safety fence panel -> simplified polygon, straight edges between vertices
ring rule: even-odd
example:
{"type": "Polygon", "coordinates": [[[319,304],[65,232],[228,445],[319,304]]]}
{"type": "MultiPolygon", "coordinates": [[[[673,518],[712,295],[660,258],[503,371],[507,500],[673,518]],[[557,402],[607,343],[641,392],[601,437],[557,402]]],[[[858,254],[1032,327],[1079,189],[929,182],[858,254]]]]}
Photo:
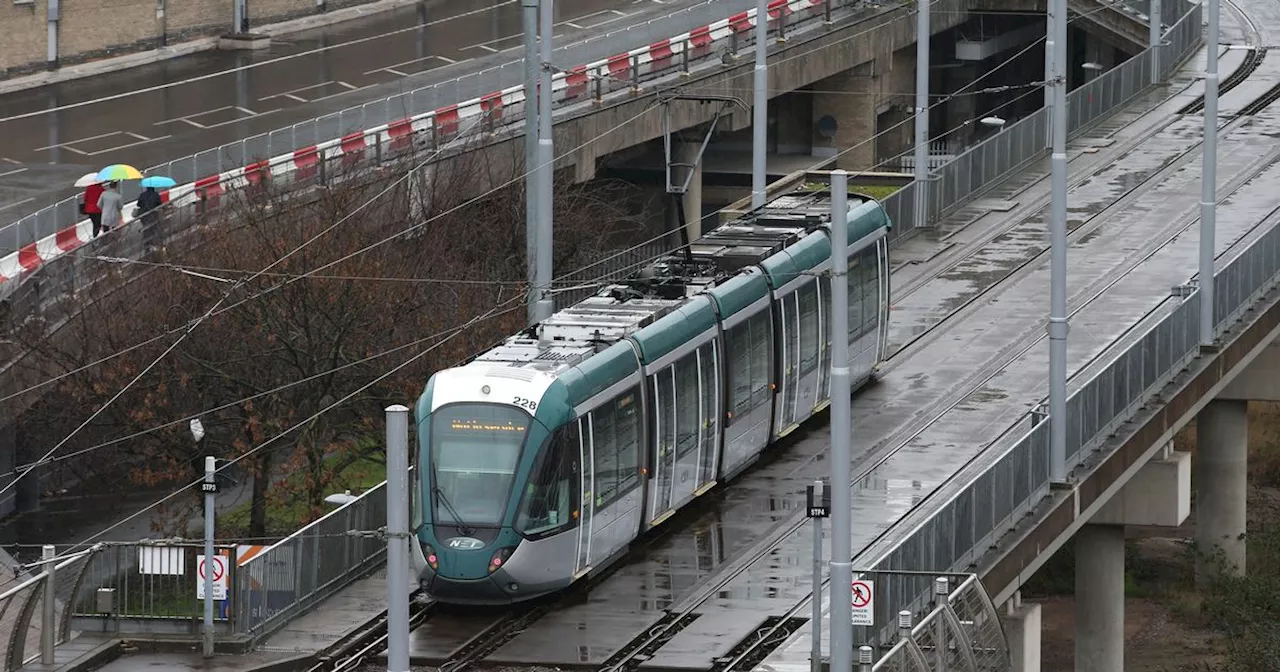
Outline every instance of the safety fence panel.
{"type": "MultiPolygon", "coordinates": [[[[205,548],[201,543],[163,541],[151,543],[126,543],[105,545],[91,554],[75,588],[71,618],[78,622],[103,621],[102,631],[130,630],[126,623],[133,621],[151,623],[159,621],[191,622],[203,619],[203,601],[198,597],[201,572],[209,563],[199,564],[205,548]],[[108,603],[100,602],[100,590],[110,592],[108,603]]],[[[224,565],[232,575],[226,579],[228,586],[234,579],[236,571],[234,566],[235,546],[217,545],[214,553],[225,557],[224,565]]],[[[216,621],[228,621],[231,615],[229,605],[218,599],[214,615],[216,621]]]]}
{"type": "Polygon", "coordinates": [[[385,556],[386,542],[376,531],[386,526],[387,501],[385,481],[256,555],[237,568],[232,586],[235,631],[260,637],[299,613],[303,612],[378,565],[385,556]]]}

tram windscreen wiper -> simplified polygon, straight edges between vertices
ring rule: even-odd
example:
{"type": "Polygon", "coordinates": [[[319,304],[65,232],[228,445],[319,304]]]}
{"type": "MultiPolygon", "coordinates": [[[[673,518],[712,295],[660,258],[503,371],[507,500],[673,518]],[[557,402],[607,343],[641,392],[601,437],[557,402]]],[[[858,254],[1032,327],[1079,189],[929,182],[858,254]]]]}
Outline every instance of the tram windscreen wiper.
{"type": "Polygon", "coordinates": [[[439,501],[447,509],[454,519],[461,532],[465,535],[469,536],[475,533],[475,530],[464,522],[441,488],[437,486],[433,489],[439,501]]]}

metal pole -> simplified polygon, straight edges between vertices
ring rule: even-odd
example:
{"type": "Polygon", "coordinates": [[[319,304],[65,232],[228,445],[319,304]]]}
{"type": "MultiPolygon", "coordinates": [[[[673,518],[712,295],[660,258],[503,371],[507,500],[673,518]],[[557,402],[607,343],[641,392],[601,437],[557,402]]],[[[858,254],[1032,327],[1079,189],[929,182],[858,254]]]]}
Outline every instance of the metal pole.
{"type": "Polygon", "coordinates": [[[387,522],[388,649],[387,672],[409,672],[409,594],[406,581],[409,576],[409,566],[408,419],[409,409],[402,405],[393,405],[386,408],[387,522]]]}
{"type": "Polygon", "coordinates": [[[1220,0],[1208,0],[1207,39],[1207,62],[1205,80],[1205,97],[1203,143],[1199,271],[1200,315],[1199,337],[1201,346],[1211,346],[1214,341],[1214,262],[1215,258],[1217,131],[1219,75],[1218,70],[1220,0]]]}
{"type": "MultiPolygon", "coordinates": [[[[214,653],[214,626],[213,622],[214,604],[213,590],[216,561],[214,555],[215,499],[216,495],[212,487],[206,487],[204,499],[204,580],[203,651],[204,658],[211,658],[214,653]]],[[[215,484],[216,458],[212,456],[205,456],[204,484],[215,484]]]]}
{"type": "Polygon", "coordinates": [[[1051,482],[1064,482],[1066,475],[1066,347],[1069,328],[1066,308],[1067,220],[1067,175],[1066,152],[1067,121],[1066,102],[1066,38],[1067,0],[1051,0],[1051,28],[1054,50],[1052,140],[1051,166],[1052,170],[1051,245],[1051,300],[1048,333],[1050,340],[1050,380],[1049,384],[1050,440],[1049,468],[1051,482]]]}
{"type": "Polygon", "coordinates": [[[56,595],[55,575],[56,557],[56,548],[52,545],[42,545],[42,557],[45,576],[42,606],[41,631],[41,663],[45,665],[53,665],[55,661],[55,617],[56,595]]]}
{"type": "MultiPolygon", "coordinates": [[[[811,672],[820,672],[822,652],[821,640],[822,572],[822,517],[812,517],[810,520],[813,526],[813,554],[811,610],[811,672]]],[[[822,502],[824,495],[824,482],[819,479],[814,481],[814,502],[822,502]]]]}
{"type": "Polygon", "coordinates": [[[1162,9],[1161,0],[1150,0],[1149,26],[1149,46],[1151,50],[1151,82],[1154,84],[1162,79],[1161,60],[1162,28],[1162,9]]]}
{"type": "Polygon", "coordinates": [[[242,32],[244,17],[244,11],[243,0],[233,0],[233,25],[231,33],[233,34],[237,34],[242,32]]]}
{"type": "Polygon", "coordinates": [[[914,178],[915,182],[915,226],[925,226],[927,222],[928,189],[929,93],[930,35],[930,1],[917,2],[916,71],[915,150],[914,178]]]}
{"type": "Polygon", "coordinates": [[[752,209],[758,208],[764,205],[766,197],[766,176],[765,172],[766,158],[768,101],[767,88],[767,62],[768,0],[757,0],[755,35],[755,48],[752,160],[752,209]]]}
{"type": "Polygon", "coordinates": [[[526,252],[527,278],[530,290],[528,298],[527,316],[530,324],[537,323],[537,305],[538,295],[535,289],[537,277],[537,244],[538,222],[536,165],[538,156],[538,110],[537,101],[538,63],[537,39],[538,5],[537,0],[521,0],[523,23],[525,74],[525,99],[524,103],[525,127],[526,252]]]}
{"type": "Polygon", "coordinates": [[[858,658],[859,666],[859,672],[872,672],[873,666],[873,648],[867,645],[859,646],[858,658]]]}
{"type": "MultiPolygon", "coordinates": [[[[947,630],[943,619],[938,617],[935,621],[935,635],[936,672],[947,672],[947,655],[949,647],[946,637],[947,630]]],[[[936,605],[941,606],[947,603],[949,588],[949,580],[945,577],[936,577],[934,584],[936,605]]]]}
{"type": "Polygon", "coordinates": [[[58,24],[60,16],[60,0],[48,0],[46,8],[47,42],[47,68],[52,69],[58,67],[59,59],[58,30],[58,24]]]}
{"type": "Polygon", "coordinates": [[[538,171],[539,175],[538,218],[538,230],[536,252],[536,284],[537,292],[536,315],[538,322],[549,318],[553,311],[553,303],[550,292],[552,267],[553,220],[554,158],[552,112],[552,73],[550,67],[554,26],[553,15],[553,0],[541,0],[541,92],[539,105],[538,171]]]}
{"type": "Polygon", "coordinates": [[[847,174],[842,169],[831,172],[832,242],[831,403],[830,410],[831,446],[832,527],[830,619],[831,635],[830,672],[852,672],[852,614],[850,438],[851,430],[851,398],[848,344],[848,241],[847,174]]]}

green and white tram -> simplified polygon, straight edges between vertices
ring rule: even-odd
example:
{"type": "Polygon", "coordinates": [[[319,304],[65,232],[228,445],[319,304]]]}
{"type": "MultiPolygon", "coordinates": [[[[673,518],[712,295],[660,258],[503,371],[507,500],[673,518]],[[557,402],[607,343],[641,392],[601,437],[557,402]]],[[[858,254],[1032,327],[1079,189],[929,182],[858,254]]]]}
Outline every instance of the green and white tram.
{"type": "MultiPolygon", "coordinates": [[[[422,588],[439,601],[469,604],[509,604],[554,592],[601,571],[625,552],[631,542],[704,493],[748,467],[764,449],[829,404],[829,193],[790,194],[704,235],[684,251],[665,256],[634,275],[508,339],[462,366],[433,374],[416,405],[419,440],[415,561],[422,588]]],[[[851,195],[847,222],[850,244],[850,365],[856,387],[869,379],[883,355],[888,315],[889,279],[887,233],[891,224],[883,208],[871,198],[851,195]]]]}

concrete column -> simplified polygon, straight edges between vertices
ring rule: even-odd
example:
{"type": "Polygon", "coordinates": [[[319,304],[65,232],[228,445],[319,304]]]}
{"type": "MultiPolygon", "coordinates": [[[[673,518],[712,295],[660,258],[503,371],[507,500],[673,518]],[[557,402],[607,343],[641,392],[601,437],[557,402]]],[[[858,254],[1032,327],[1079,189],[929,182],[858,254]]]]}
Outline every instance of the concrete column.
{"type": "Polygon", "coordinates": [[[1020,593],[1015,593],[1015,597],[1006,604],[1006,611],[1001,620],[1009,647],[1011,663],[1011,672],[1041,672],[1041,642],[1042,632],[1041,605],[1033,603],[1022,603],[1020,593]]]}
{"type": "Polygon", "coordinates": [[[1246,531],[1247,459],[1247,401],[1219,399],[1209,403],[1197,416],[1197,447],[1193,462],[1193,484],[1196,494],[1196,540],[1198,552],[1196,571],[1197,583],[1202,585],[1213,575],[1220,572],[1230,576],[1243,576],[1246,568],[1246,546],[1244,535],[1246,531]]]}
{"type": "Polygon", "coordinates": [[[1085,524],[1075,535],[1075,561],[1076,565],[1075,600],[1076,608],[1075,671],[1080,672],[1124,672],[1124,526],[1085,524]]]}
{"type": "Polygon", "coordinates": [[[870,169],[875,163],[877,119],[876,110],[878,96],[873,64],[868,63],[816,82],[813,86],[813,152],[815,156],[831,156],[839,154],[835,168],[853,171],[870,169]]]}
{"type": "MultiPolygon", "coordinates": [[[[692,164],[697,161],[686,191],[683,197],[683,204],[686,227],[690,241],[696,240],[701,234],[702,202],[702,181],[703,163],[697,160],[700,143],[679,143],[677,147],[677,155],[676,162],[683,164],[692,164]]],[[[683,179],[688,176],[687,172],[681,171],[678,179],[683,179]]]]}

